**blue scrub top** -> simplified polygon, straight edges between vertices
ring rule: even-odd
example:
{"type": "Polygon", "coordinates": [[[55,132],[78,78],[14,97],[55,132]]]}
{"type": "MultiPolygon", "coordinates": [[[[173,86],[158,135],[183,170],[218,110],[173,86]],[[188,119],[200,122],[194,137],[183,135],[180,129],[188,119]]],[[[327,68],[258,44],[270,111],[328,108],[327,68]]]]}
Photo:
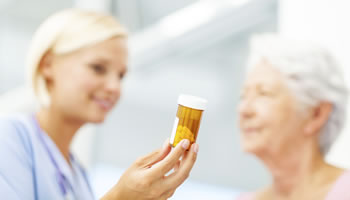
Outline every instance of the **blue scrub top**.
{"type": "Polygon", "coordinates": [[[1,199],[12,200],[60,200],[65,199],[88,200],[95,199],[88,180],[84,170],[79,163],[71,156],[71,167],[66,161],[55,144],[45,132],[40,129],[33,115],[18,114],[10,116],[0,116],[0,193],[1,199]],[[66,179],[65,183],[66,195],[63,194],[59,176],[57,172],[57,167],[66,179]],[[48,150],[57,164],[56,168],[49,155],[48,150]]]}

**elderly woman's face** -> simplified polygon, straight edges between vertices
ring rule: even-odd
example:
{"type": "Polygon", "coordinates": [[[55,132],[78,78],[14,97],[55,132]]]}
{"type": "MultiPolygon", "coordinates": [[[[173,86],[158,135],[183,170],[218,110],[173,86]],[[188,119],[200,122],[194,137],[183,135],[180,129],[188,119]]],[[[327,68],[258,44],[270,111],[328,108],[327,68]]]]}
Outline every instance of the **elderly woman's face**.
{"type": "Polygon", "coordinates": [[[247,75],[242,94],[239,106],[239,123],[242,134],[242,146],[245,151],[257,154],[267,152],[280,152],[287,148],[297,148],[297,144],[302,140],[302,134],[305,118],[298,108],[298,104],[285,82],[285,77],[271,65],[265,62],[262,62],[255,66],[247,75]]]}

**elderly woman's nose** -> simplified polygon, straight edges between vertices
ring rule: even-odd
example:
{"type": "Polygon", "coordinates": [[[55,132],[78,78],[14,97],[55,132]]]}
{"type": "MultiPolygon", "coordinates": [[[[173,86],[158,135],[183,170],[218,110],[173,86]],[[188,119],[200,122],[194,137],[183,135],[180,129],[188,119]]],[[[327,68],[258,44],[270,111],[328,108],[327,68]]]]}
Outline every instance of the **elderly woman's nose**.
{"type": "Polygon", "coordinates": [[[239,102],[238,110],[240,117],[244,118],[248,118],[254,115],[254,108],[253,103],[251,99],[244,99],[246,100],[241,100],[240,104],[239,102]]]}

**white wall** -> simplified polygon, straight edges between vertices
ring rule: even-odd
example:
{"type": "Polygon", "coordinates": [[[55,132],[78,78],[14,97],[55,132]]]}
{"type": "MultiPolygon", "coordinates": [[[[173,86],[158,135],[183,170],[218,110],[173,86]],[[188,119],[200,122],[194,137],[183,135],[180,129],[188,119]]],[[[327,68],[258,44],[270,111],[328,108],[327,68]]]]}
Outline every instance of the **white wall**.
{"type": "MultiPolygon", "coordinates": [[[[285,36],[298,39],[307,39],[321,44],[329,48],[338,59],[344,68],[347,83],[350,87],[350,20],[350,0],[280,0],[280,12],[279,31],[285,36]]],[[[329,161],[340,166],[350,168],[350,159],[349,155],[350,151],[350,115],[345,128],[328,157],[329,161]]],[[[350,107],[349,105],[348,111],[350,111],[350,107]]]]}
{"type": "Polygon", "coordinates": [[[74,0],[74,7],[85,9],[94,10],[103,12],[107,12],[108,13],[111,9],[111,0],[74,0]]]}

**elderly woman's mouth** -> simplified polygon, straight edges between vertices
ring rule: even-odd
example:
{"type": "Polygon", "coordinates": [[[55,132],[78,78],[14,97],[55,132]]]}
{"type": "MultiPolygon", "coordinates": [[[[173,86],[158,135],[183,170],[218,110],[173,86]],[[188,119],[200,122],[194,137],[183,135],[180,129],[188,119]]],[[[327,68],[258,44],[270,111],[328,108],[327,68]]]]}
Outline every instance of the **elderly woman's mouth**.
{"type": "Polygon", "coordinates": [[[247,135],[257,134],[261,132],[261,128],[250,127],[248,128],[243,128],[243,133],[247,135]]]}

